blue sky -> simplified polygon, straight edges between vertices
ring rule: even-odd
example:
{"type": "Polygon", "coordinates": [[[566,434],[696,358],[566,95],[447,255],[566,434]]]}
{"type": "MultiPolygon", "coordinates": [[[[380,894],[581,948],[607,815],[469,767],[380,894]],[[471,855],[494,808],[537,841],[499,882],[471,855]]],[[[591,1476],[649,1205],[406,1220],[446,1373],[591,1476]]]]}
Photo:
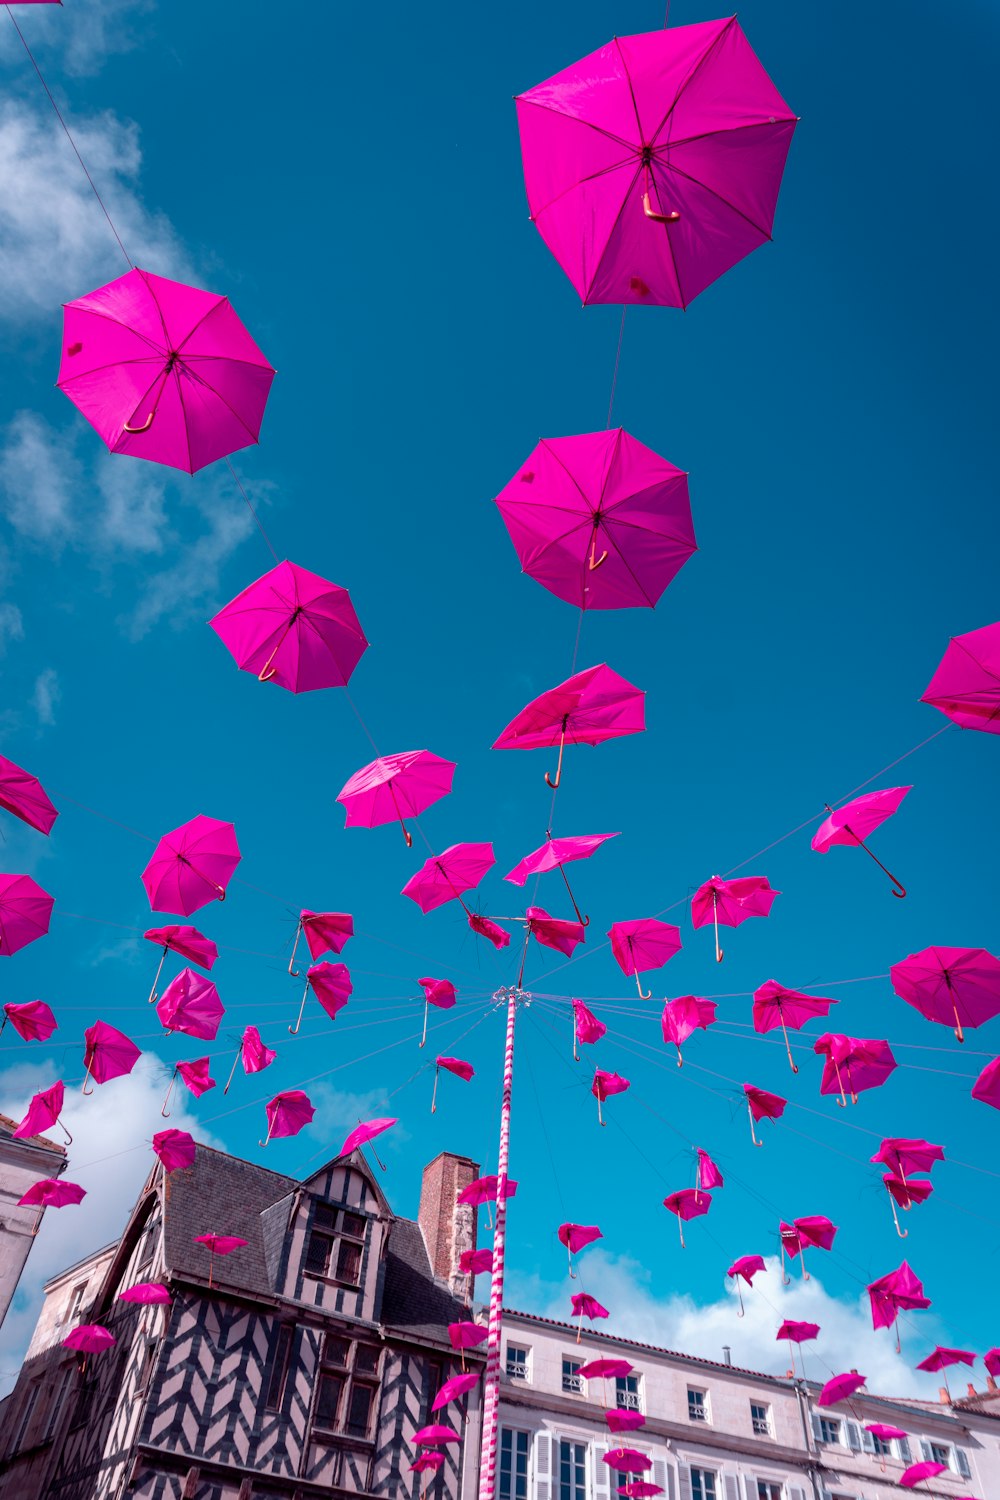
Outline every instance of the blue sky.
{"type": "MultiPolygon", "coordinates": [[[[971,1312],[958,1259],[988,1265],[999,1238],[995,1165],[1000,1117],[967,1097],[973,1078],[1000,1046],[996,1022],[957,1045],[894,997],[885,978],[835,986],[837,1030],[891,1038],[901,1065],[887,1087],[846,1112],[818,1096],[819,1063],[807,1049],[793,1078],[780,1047],[751,1035],[749,992],[771,976],[807,990],[875,974],[929,942],[996,948],[996,739],[949,729],[872,785],[915,784],[875,847],[910,890],[901,903],[861,853],[811,854],[808,828],[745,866],[783,891],[770,918],[729,934],[723,966],[678,905],[684,948],[656,980],[655,995],[720,994],[718,1030],[693,1038],[682,1072],[659,1042],[658,1003],[640,1010],[601,941],[611,921],[671,908],[713,872],[731,870],[945,725],[918,700],[949,637],[997,618],[990,338],[995,325],[990,87],[996,11],[884,3],[857,22],[777,0],[748,0],[739,19],[778,87],[801,117],[779,202],[774,239],[681,312],[636,308],[626,320],[614,420],[688,472],[699,548],[656,610],[587,617],[578,665],[605,661],[647,690],[648,734],[568,755],[557,832],[623,831],[577,874],[589,942],[568,969],[534,948],[525,983],[546,996],[519,1028],[509,1300],[569,1309],[556,1225],[563,1216],[604,1226],[588,1282],[625,1328],[728,1343],[745,1363],[771,1359],[768,1327],[740,1325],[720,1302],[731,1257],[775,1250],[777,1217],[824,1212],[842,1226],[834,1254],[814,1259],[831,1331],[810,1372],[859,1337],[858,1291],[908,1254],[935,1306],[905,1332],[910,1365],[938,1338],[981,1348],[1000,1334],[971,1312]],[[949,1156],[902,1246],[868,1158],[883,1134],[928,1134],[949,1156]],[[568,996],[613,997],[598,1061],[634,1080],[599,1130],[585,1063],[569,1057],[568,996]],[[690,1142],[710,1149],[729,1179],[682,1253],[662,1196],[691,1182],[690,1142]],[[745,1078],[788,1095],[795,1107],[755,1152],[734,1091],[745,1078]]],[[[499,875],[545,836],[547,757],[489,752],[494,736],[526,699],[569,674],[578,616],[522,575],[491,500],[539,438],[604,427],[621,314],[579,302],[527,219],[512,96],[608,39],[661,24],[656,7],[513,3],[501,14],[395,7],[374,27],[363,12],[316,6],[291,25],[262,3],[117,4],[106,30],[82,0],[18,14],[137,264],[226,292],[278,371],[259,448],[234,458],[278,552],[348,587],[371,642],[350,691],[381,750],[427,747],[458,762],[454,793],[422,820],[433,845],[492,838],[499,862],[479,893],[487,913],[517,910],[499,875]]],[[[342,693],[289,696],[239,673],[204,621],[271,562],[223,465],[192,480],[107,454],[56,388],[62,302],[120,274],[121,257],[4,17],[0,125],[1,340],[0,559],[4,752],[42,776],[63,813],[50,842],[4,821],[3,869],[32,871],[58,898],[51,936],[5,963],[5,999],[46,998],[61,1021],[52,1048],[3,1037],[1,1107],[11,1112],[59,1071],[81,1077],[81,1030],[99,1015],[130,1032],[167,1064],[204,1049],[159,1037],[143,1004],[157,956],[138,934],[152,922],[138,878],[153,838],[199,811],[234,821],[245,856],[229,901],[199,922],[224,948],[215,976],[233,1037],[252,1019],[280,1054],[269,1073],[207,1096],[193,1113],[202,1137],[257,1157],[266,1098],[317,1076],[315,1127],[260,1159],[302,1173],[333,1152],[359,1113],[398,1113],[385,1187],[399,1211],[415,1212],[420,1166],[441,1148],[493,1160],[502,1023],[484,1000],[516,971],[473,940],[455,906],[424,917],[397,893],[419,860],[393,828],[345,831],[335,794],[371,751],[342,693]],[[286,1038],[299,993],[282,968],[299,906],[353,911],[355,998],[338,1020],[286,1038]],[[474,1061],[474,1084],[445,1080],[433,1119],[415,979],[426,972],[455,979],[461,1006],[436,1026],[431,1044],[474,1061]]],[[[117,1233],[159,1122],[157,1063],[146,1059],[140,1078],[73,1109],[88,1204],[46,1224],[2,1357],[12,1362],[35,1317],[39,1274],[117,1233]]],[[[780,1315],[807,1315],[816,1286],[791,1288],[780,1315]]],[[[884,1335],[869,1357],[901,1387],[884,1335]]],[[[715,15],[674,0],[672,25],[715,15]]],[[[546,876],[538,899],[561,912],[557,876],[546,876]]]]}

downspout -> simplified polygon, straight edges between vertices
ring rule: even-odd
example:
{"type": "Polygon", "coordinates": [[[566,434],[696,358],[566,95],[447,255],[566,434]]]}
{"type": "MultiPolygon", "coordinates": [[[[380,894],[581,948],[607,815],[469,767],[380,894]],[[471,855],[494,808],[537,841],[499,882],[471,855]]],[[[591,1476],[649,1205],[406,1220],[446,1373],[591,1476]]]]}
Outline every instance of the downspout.
{"type": "Polygon", "coordinates": [[[813,1492],[813,1500],[821,1500],[821,1495],[817,1484],[816,1471],[812,1461],[813,1451],[811,1428],[807,1418],[804,1388],[803,1380],[796,1379],[794,1383],[798,1402],[807,1456],[807,1468],[813,1492]]]}

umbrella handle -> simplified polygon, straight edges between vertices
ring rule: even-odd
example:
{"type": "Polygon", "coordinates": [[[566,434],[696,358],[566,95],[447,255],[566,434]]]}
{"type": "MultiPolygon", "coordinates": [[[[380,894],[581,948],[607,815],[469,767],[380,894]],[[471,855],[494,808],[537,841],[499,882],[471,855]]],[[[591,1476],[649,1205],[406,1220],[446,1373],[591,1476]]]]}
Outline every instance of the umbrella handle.
{"type": "Polygon", "coordinates": [[[568,1257],[568,1272],[570,1279],[578,1279],[577,1274],[573,1269],[573,1264],[572,1253],[567,1245],[568,1257]]]}
{"type": "Polygon", "coordinates": [[[609,555],[607,549],[603,550],[600,558],[595,558],[596,546],[596,527],[590,554],[588,561],[588,571],[594,571],[602,565],[609,555]]]}
{"type": "Polygon", "coordinates": [[[724,952],[721,948],[719,942],[717,906],[717,894],[713,889],[713,912],[715,943],[715,951],[717,963],[722,963],[724,956],[724,952]]]}
{"type": "Polygon", "coordinates": [[[288,972],[290,976],[294,978],[301,977],[301,971],[297,971],[294,966],[298,943],[303,929],[302,919],[300,917],[297,927],[293,947],[288,966],[288,972]]]}
{"type": "Polygon", "coordinates": [[[683,1233],[683,1226],[680,1214],[677,1214],[677,1220],[678,1224],[681,1248],[686,1250],[686,1246],[683,1233]]]}
{"type": "Polygon", "coordinates": [[[786,1047],[786,1051],[791,1069],[793,1073],[797,1074],[799,1070],[793,1058],[787,1031],[781,1010],[780,1001],[778,1007],[780,1023],[786,1047]]]}
{"type": "Polygon", "coordinates": [[[242,1042],[237,1051],[230,1073],[229,1077],[223,1091],[224,1095],[228,1093],[230,1087],[239,1061],[242,1048],[242,1042]]]}
{"type": "Polygon", "coordinates": [[[755,1132],[753,1114],[748,1101],[748,1114],[750,1122],[751,1134],[753,1144],[758,1147],[762,1146],[763,1142],[757,1139],[755,1132]]]}
{"type": "Polygon", "coordinates": [[[779,1242],[780,1246],[781,1264],[781,1284],[785,1286],[790,1285],[791,1279],[786,1270],[784,1239],[780,1237],[779,1242]]]}
{"type": "Polygon", "coordinates": [[[73,1137],[60,1119],[57,1122],[62,1130],[66,1137],[67,1144],[73,1144],[73,1137]]]}
{"type": "Polygon", "coordinates": [[[802,1273],[802,1277],[804,1281],[810,1281],[811,1277],[805,1266],[804,1255],[804,1247],[800,1247],[800,1257],[802,1273]]]}
{"type": "Polygon", "coordinates": [[[0,1033],[1,1035],[9,1019],[5,1011],[3,1019],[0,1023],[0,1033]]]}
{"type": "Polygon", "coordinates": [[[290,1035],[297,1035],[300,1031],[308,990],[308,978],[302,992],[300,1007],[295,1025],[287,1027],[290,1035]]]}
{"type": "Polygon", "coordinates": [[[123,424],[123,432],[135,435],[144,433],[150,429],[156,414],[155,406],[142,425],[134,426],[127,422],[123,424]]]}
{"type": "Polygon", "coordinates": [[[428,1002],[425,995],[425,1001],[423,1015],[423,1027],[422,1036],[419,1045],[420,1049],[424,1047],[426,1043],[427,1035],[428,1007],[428,1002]]]}
{"type": "Polygon", "coordinates": [[[95,1092],[93,1086],[88,1089],[87,1085],[88,1079],[92,1079],[90,1062],[85,1059],[85,1076],[82,1088],[82,1095],[89,1096],[95,1092]]]}
{"type": "Polygon", "coordinates": [[[739,1310],[737,1316],[742,1319],[745,1315],[745,1309],[742,1296],[742,1290],[739,1284],[739,1280],[737,1277],[737,1285],[739,1305],[739,1310]]]}
{"type": "Polygon", "coordinates": [[[839,1066],[834,1060],[834,1065],[840,1097],[836,1101],[839,1107],[847,1108],[847,1101],[840,1074],[839,1066]]]}
{"type": "Polygon", "coordinates": [[[259,1141],[259,1146],[263,1148],[267,1146],[271,1137],[273,1125],[273,1121],[269,1118],[268,1123],[268,1128],[266,1137],[263,1141],[259,1141]]]}
{"type": "MultiPolygon", "coordinates": [[[[590,920],[589,915],[583,915],[580,911],[571,888],[563,864],[559,862],[558,866],[571,901],[577,921],[584,927],[589,926],[590,920]]],[[[557,773],[557,786],[559,777],[557,773]]]]}
{"type": "Polygon", "coordinates": [[[858,844],[888,877],[893,887],[892,893],[894,897],[901,899],[906,897],[908,891],[877,857],[863,840],[858,837],[846,823],[843,829],[852,836],[858,844]]]}
{"type": "Polygon", "coordinates": [[[634,971],[639,997],[640,999],[645,1000],[652,998],[652,991],[644,992],[642,988],[638,970],[634,971]]]}
{"type": "Polygon", "coordinates": [[[430,1111],[432,1114],[436,1112],[436,1096],[438,1084],[439,1073],[440,1069],[436,1066],[434,1076],[434,1082],[432,1094],[431,1109],[430,1111]]]}
{"type": "Polygon", "coordinates": [[[164,945],[163,950],[148,999],[148,1003],[153,1004],[157,998],[157,987],[168,950],[168,945],[164,945]]]}
{"type": "Polygon", "coordinates": [[[902,1239],[907,1238],[909,1231],[901,1229],[897,1215],[895,1201],[891,1193],[889,1193],[889,1198],[892,1215],[897,1235],[902,1239]]]}
{"type": "Polygon", "coordinates": [[[170,1114],[167,1109],[167,1105],[177,1076],[177,1070],[175,1066],[171,1078],[161,1109],[161,1116],[164,1118],[170,1118],[170,1114]]]}
{"type": "Polygon", "coordinates": [[[646,217],[653,222],[663,224],[671,224],[679,221],[681,215],[675,211],[664,214],[652,209],[650,202],[650,196],[647,190],[643,196],[643,210],[646,217]]]}
{"type": "Polygon", "coordinates": [[[677,1064],[678,1068],[683,1067],[683,1059],[681,1049],[679,1045],[677,1047],[677,1064]]]}
{"type": "Polygon", "coordinates": [[[565,740],[565,723],[560,736],[558,758],[555,779],[551,779],[548,773],[545,773],[545,782],[550,788],[554,790],[558,788],[561,782],[561,775],[563,755],[565,740]]]}

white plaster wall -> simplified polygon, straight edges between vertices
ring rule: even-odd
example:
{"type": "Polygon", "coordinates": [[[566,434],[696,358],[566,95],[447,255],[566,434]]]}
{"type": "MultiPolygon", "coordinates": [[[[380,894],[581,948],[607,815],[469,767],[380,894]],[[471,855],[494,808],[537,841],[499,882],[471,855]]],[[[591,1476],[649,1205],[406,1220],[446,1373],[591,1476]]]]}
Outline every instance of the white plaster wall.
{"type": "Polygon", "coordinates": [[[46,1177],[58,1175],[65,1166],[65,1154],[57,1151],[49,1152],[38,1146],[26,1144],[3,1135],[0,1139],[0,1323],[4,1321],[33,1242],[32,1232],[39,1218],[39,1208],[19,1207],[17,1202],[34,1183],[46,1177]]]}

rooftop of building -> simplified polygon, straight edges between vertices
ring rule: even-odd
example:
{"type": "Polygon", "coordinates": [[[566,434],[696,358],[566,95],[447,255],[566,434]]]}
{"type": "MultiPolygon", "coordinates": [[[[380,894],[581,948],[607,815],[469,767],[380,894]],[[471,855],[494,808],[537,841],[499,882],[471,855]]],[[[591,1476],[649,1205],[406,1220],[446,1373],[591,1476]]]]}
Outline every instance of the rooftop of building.
{"type": "Polygon", "coordinates": [[[34,1147],[53,1152],[65,1158],[66,1154],[66,1146],[60,1142],[54,1141],[42,1135],[34,1135],[27,1137],[15,1137],[13,1132],[17,1129],[18,1123],[0,1112],[0,1138],[8,1140],[15,1140],[17,1144],[29,1147],[34,1147]]]}

